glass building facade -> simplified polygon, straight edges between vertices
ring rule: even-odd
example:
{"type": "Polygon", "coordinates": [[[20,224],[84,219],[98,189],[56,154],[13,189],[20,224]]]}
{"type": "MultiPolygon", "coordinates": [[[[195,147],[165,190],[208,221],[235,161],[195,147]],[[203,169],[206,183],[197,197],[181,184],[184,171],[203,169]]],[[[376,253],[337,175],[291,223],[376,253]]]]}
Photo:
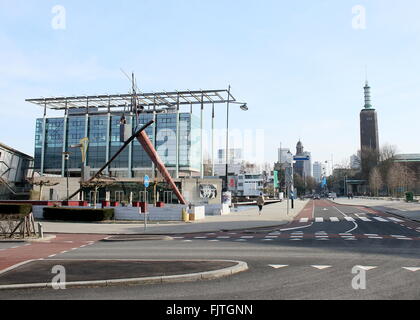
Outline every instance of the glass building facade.
{"type": "MultiPolygon", "coordinates": [[[[101,168],[123,145],[120,136],[120,126],[121,114],[96,114],[71,114],[62,118],[42,118],[36,120],[35,145],[35,170],[43,174],[55,174],[64,175],[67,169],[72,177],[81,176],[82,156],[80,148],[71,148],[70,146],[79,144],[82,138],[89,137],[89,145],[85,164],[93,170],[101,168]],[[69,161],[64,161],[63,152],[71,152],[69,161]]],[[[177,113],[145,113],[139,115],[139,127],[156,118],[154,124],[146,129],[146,133],[154,144],[159,155],[171,174],[175,173],[178,158],[178,166],[180,175],[194,175],[201,171],[201,135],[199,118],[189,113],[179,113],[179,134],[177,134],[177,113]],[[177,135],[179,138],[179,146],[177,151],[177,135]]],[[[138,141],[134,140],[110,165],[109,174],[114,177],[129,178],[141,177],[145,174],[153,174],[153,166],[152,162],[138,141]]],[[[134,116],[125,115],[127,124],[132,126],[135,132],[134,124],[136,120],[134,116]]]]}

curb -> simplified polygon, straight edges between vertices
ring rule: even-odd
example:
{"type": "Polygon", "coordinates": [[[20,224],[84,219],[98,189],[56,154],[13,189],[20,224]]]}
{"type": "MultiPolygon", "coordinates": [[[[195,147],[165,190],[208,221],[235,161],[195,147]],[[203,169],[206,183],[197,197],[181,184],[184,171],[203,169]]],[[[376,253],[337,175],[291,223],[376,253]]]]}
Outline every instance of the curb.
{"type": "MultiPolygon", "coordinates": [[[[210,261],[233,262],[237,264],[234,266],[218,270],[180,275],[168,276],[149,277],[125,279],[102,280],[90,281],[85,281],[62,283],[59,285],[63,285],[67,288],[90,286],[105,287],[117,285],[136,285],[155,284],[172,283],[187,282],[207,280],[213,280],[243,272],[248,270],[247,262],[227,260],[208,260],[210,261]]],[[[23,284],[15,285],[0,285],[0,290],[26,289],[30,289],[53,288],[53,283],[47,283],[23,284]]],[[[9,271],[21,265],[17,265],[9,269],[9,271]]],[[[30,262],[29,260],[22,265],[30,262]]]]}
{"type": "Polygon", "coordinates": [[[0,240],[0,243],[19,243],[44,242],[49,241],[56,238],[56,235],[51,235],[49,236],[44,236],[44,238],[40,239],[22,239],[6,240],[0,240]]]}

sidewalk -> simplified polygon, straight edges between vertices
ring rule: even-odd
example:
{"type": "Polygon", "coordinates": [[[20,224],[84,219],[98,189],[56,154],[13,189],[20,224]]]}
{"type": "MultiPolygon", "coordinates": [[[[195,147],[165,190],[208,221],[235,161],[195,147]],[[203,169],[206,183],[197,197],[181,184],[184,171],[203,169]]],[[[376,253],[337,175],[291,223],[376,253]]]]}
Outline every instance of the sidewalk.
{"type": "Polygon", "coordinates": [[[388,213],[412,220],[420,222],[420,203],[409,203],[401,201],[382,200],[366,199],[362,199],[356,198],[352,199],[344,198],[337,198],[334,202],[339,204],[346,205],[356,205],[369,207],[376,210],[388,213]]]}
{"type": "Polygon", "coordinates": [[[258,207],[251,207],[248,209],[222,216],[207,216],[205,220],[187,223],[180,222],[156,223],[149,223],[145,232],[143,223],[114,223],[87,223],[41,222],[45,233],[61,233],[84,234],[105,234],[109,235],[128,234],[179,234],[188,233],[217,232],[221,230],[237,230],[251,228],[256,228],[278,226],[286,224],[292,221],[294,217],[300,213],[309,201],[296,200],[294,210],[290,209],[289,215],[287,215],[287,202],[272,204],[264,207],[262,216],[258,216],[258,207]]]}

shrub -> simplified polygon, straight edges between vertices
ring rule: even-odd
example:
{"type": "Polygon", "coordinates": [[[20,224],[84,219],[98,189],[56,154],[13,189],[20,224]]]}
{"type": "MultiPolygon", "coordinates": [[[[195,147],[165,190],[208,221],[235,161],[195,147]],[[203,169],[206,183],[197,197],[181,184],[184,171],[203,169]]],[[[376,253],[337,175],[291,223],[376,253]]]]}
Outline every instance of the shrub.
{"type": "Polygon", "coordinates": [[[88,222],[100,221],[111,220],[114,218],[114,209],[100,209],[78,208],[63,208],[47,207],[43,209],[43,215],[44,219],[49,220],[69,221],[88,222]]]}
{"type": "Polygon", "coordinates": [[[0,204],[0,215],[18,215],[25,216],[29,215],[32,211],[32,205],[30,204],[0,204]]]}

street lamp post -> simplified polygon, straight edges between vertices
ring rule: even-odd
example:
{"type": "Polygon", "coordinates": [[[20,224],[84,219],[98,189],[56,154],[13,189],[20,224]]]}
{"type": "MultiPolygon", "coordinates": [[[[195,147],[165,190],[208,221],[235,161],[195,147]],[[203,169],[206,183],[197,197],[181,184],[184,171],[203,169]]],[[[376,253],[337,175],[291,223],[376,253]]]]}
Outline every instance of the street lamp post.
{"type": "Polygon", "coordinates": [[[248,107],[246,103],[235,102],[231,102],[230,99],[230,92],[231,88],[229,85],[228,91],[227,110],[227,117],[226,136],[226,164],[225,171],[226,169],[225,176],[225,190],[228,191],[228,175],[229,155],[229,111],[230,103],[236,104],[240,104],[240,109],[244,111],[248,111],[248,107]]]}
{"type": "Polygon", "coordinates": [[[66,172],[67,180],[66,178],[67,190],[67,200],[71,200],[69,198],[69,166],[68,161],[69,163],[70,154],[69,152],[65,152],[63,153],[66,165],[66,172]]]}

